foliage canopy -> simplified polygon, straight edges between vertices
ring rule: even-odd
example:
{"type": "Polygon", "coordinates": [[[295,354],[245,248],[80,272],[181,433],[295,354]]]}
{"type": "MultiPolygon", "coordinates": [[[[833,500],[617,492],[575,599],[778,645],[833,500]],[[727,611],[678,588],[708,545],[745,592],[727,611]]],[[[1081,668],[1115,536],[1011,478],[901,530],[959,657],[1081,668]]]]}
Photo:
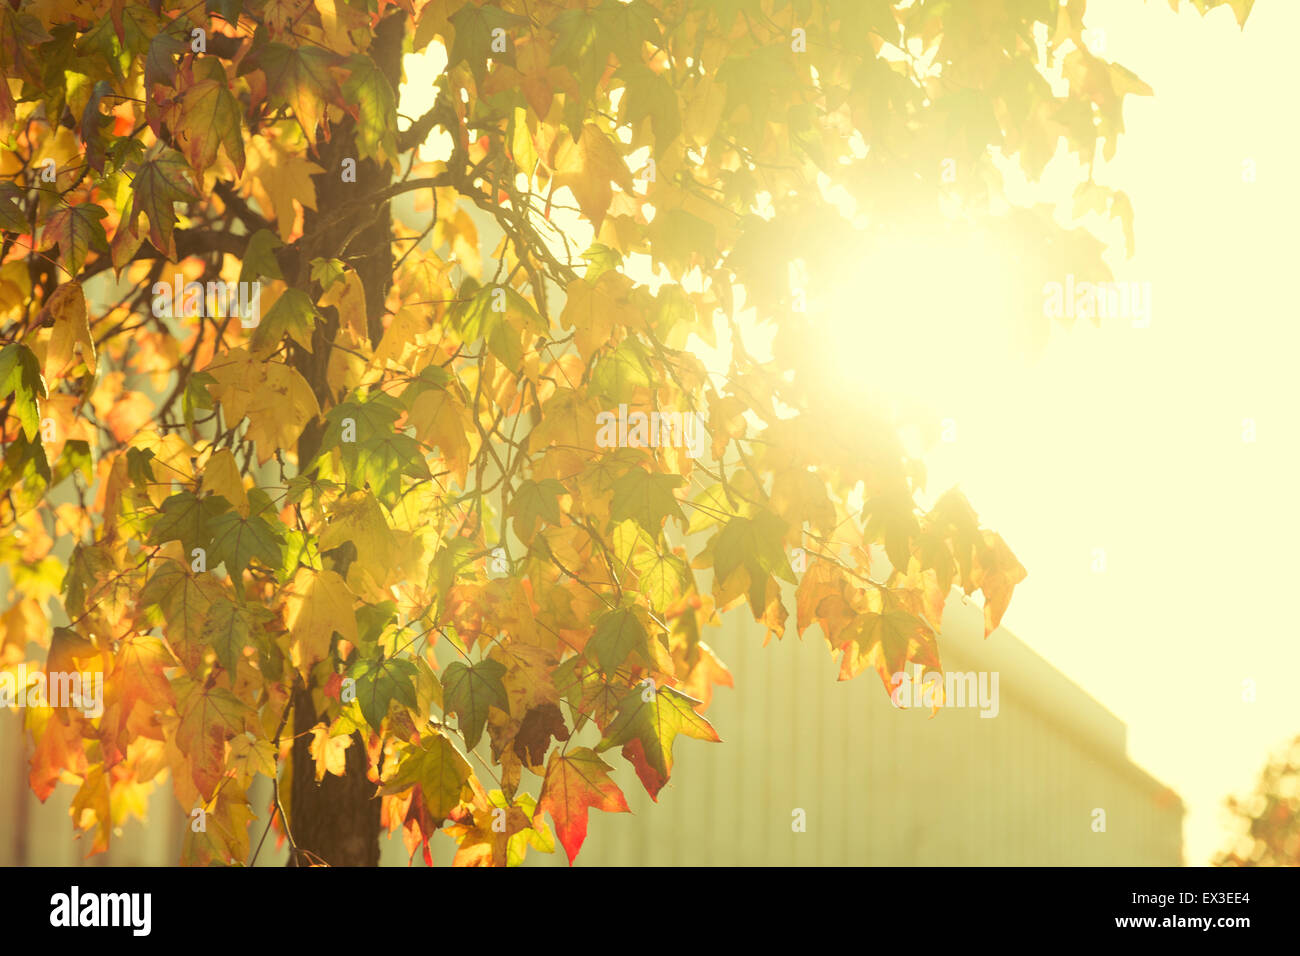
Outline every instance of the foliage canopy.
{"type": "MultiPolygon", "coordinates": [[[[818,624],[848,679],[870,669],[887,681],[907,660],[940,667],[936,625],[951,587],[983,595],[987,631],[996,628],[1025,569],[955,489],[918,508],[925,475],[883,407],[850,407],[819,369],[829,349],[815,290],[844,282],[842,251],[975,221],[1011,237],[1029,275],[1107,274],[1096,238],[1004,200],[998,155],[1036,179],[1062,142],[1086,164],[1115,152],[1125,96],[1151,92],[1132,72],[1088,50],[1082,0],[893,3],[889,0],[150,0],[14,0],[0,6],[0,401],[0,553],[10,574],[1,663],[12,670],[42,646],[47,670],[103,674],[103,713],[36,705],[23,711],[34,745],[29,782],[42,800],[72,774],[75,822],[99,852],[166,772],[181,806],[206,810],[207,829],[186,834],[185,861],[241,863],[250,858],[251,782],[269,776],[303,859],[368,860],[306,840],[314,783],[349,776],[415,855],[439,829],[458,842],[457,863],[507,864],[560,842],[572,861],[586,836],[588,810],[625,811],[626,763],[653,796],[668,782],[680,737],[718,741],[703,706],[730,674],[702,637],[720,612],[741,605],[772,637],[818,624]],[[439,44],[448,56],[425,114],[399,116],[402,56],[439,44]],[[657,444],[637,432],[636,414],[668,416],[657,444]],[[792,259],[807,265],[808,304],[785,281],[792,259]],[[602,413],[626,416],[632,433],[609,442],[602,413]],[[447,144],[437,160],[417,155],[432,136],[447,144]],[[701,449],[683,434],[698,421],[701,449]]],[[[1075,206],[1133,223],[1127,196],[1087,178],[1075,206]]],[[[1033,288],[1017,308],[1042,323],[1033,288]]],[[[1229,3],[1243,22],[1251,0],[1229,3]]]]}

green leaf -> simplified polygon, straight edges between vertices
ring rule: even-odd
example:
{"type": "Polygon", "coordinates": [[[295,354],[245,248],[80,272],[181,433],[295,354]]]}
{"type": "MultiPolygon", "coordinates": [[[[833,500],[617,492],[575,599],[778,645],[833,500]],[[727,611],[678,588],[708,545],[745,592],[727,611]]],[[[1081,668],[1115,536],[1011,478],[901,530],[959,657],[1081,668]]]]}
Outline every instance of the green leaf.
{"type": "Polygon", "coordinates": [[[84,613],[86,609],[85,599],[88,588],[93,587],[99,576],[113,570],[113,565],[110,557],[97,547],[83,545],[79,543],[73,550],[62,585],[65,594],[64,603],[65,609],[69,616],[74,618],[84,613]]]}
{"type": "Polygon", "coordinates": [[[343,279],[345,275],[345,265],[341,260],[334,258],[313,258],[310,263],[310,276],[312,281],[320,285],[322,292],[327,291],[334,283],[343,279]]]}
{"type": "Polygon", "coordinates": [[[489,59],[513,62],[512,52],[508,48],[506,52],[496,52],[492,50],[493,31],[499,28],[509,37],[513,28],[529,23],[525,18],[507,12],[494,5],[467,3],[448,18],[454,29],[454,39],[448,57],[448,67],[455,66],[463,62],[467,64],[477,81],[483,81],[489,59]]]}
{"type": "Polygon", "coordinates": [[[601,25],[597,18],[584,10],[570,9],[558,14],[548,27],[556,34],[556,41],[551,53],[552,64],[567,67],[579,80],[579,90],[583,99],[591,98],[604,71],[610,52],[610,46],[601,33],[601,25]]]}
{"type": "Polygon", "coordinates": [[[189,45],[170,33],[165,31],[158,33],[151,39],[145,59],[144,78],[146,92],[150,92],[154,84],[161,84],[170,89],[174,87],[176,82],[176,64],[174,58],[177,54],[183,54],[189,51],[189,45]]]}
{"type": "Polygon", "coordinates": [[[445,712],[457,714],[466,744],[471,750],[478,744],[487,720],[489,707],[494,706],[509,714],[509,703],[502,680],[507,668],[498,661],[486,659],[470,666],[458,661],[448,665],[442,679],[445,712]]]}
{"type": "Polygon", "coordinates": [[[631,402],[637,388],[649,388],[653,382],[650,369],[646,360],[643,346],[631,339],[627,339],[615,349],[601,356],[591,375],[591,391],[597,397],[615,405],[631,402]]]}
{"type": "Polygon", "coordinates": [[[211,521],[230,509],[230,504],[223,497],[212,495],[200,499],[193,492],[185,491],[170,496],[161,504],[160,513],[151,530],[149,541],[153,544],[174,540],[179,540],[187,554],[195,547],[208,547],[212,534],[211,521]]]}
{"type": "Polygon", "coordinates": [[[260,61],[267,78],[267,87],[272,105],[288,105],[302,126],[309,141],[315,142],[318,125],[324,115],[326,106],[339,98],[338,87],[329,69],[337,58],[330,51],[306,43],[297,48],[270,42],[261,52],[260,61]]]}
{"type": "Polygon", "coordinates": [[[550,478],[540,481],[525,481],[519,487],[511,500],[509,512],[515,519],[515,532],[524,543],[532,539],[539,520],[543,519],[553,526],[561,525],[562,517],[558,497],[567,493],[563,484],[555,479],[550,478]]]}
{"type": "Polygon", "coordinates": [[[281,561],[282,534],[260,515],[252,514],[246,519],[236,511],[225,511],[208,520],[212,539],[210,564],[224,563],[232,580],[237,580],[255,556],[269,570],[279,569],[281,561]]]}
{"type": "Polygon", "coordinates": [[[608,727],[595,751],[602,752],[614,746],[640,741],[646,762],[665,780],[670,776],[673,762],[672,748],[675,738],[680,734],[712,742],[720,742],[720,738],[708,720],[693,710],[700,702],[669,687],[662,687],[652,691],[638,684],[620,701],[618,714],[608,727]]]}
{"type": "Polygon", "coordinates": [[[372,728],[378,733],[388,712],[391,702],[395,700],[412,709],[416,706],[416,687],[417,671],[413,662],[405,658],[389,658],[380,660],[362,659],[353,664],[348,673],[356,682],[356,699],[363,715],[372,728]]]}
{"type": "Polygon", "coordinates": [[[344,102],[354,108],[356,117],[355,138],[357,149],[362,156],[371,157],[382,163],[396,163],[398,155],[396,141],[397,131],[396,96],[387,78],[371,58],[357,53],[346,62],[351,74],[343,87],[344,102]]]}
{"type": "Polygon", "coordinates": [[[37,398],[47,398],[47,391],[38,360],[28,347],[19,343],[11,343],[0,349],[0,401],[12,394],[14,398],[11,412],[19,421],[28,440],[33,441],[39,429],[40,419],[37,398]]]}
{"type": "Polygon", "coordinates": [[[133,191],[130,212],[126,219],[132,234],[138,236],[138,219],[141,212],[149,218],[149,238],[154,247],[175,260],[176,256],[173,235],[177,220],[172,203],[200,199],[189,181],[190,171],[182,155],[158,142],[152,146],[134,172],[132,183],[133,191]]]}
{"type": "Polygon", "coordinates": [[[252,346],[254,353],[269,353],[276,348],[286,334],[308,352],[312,351],[312,333],[320,316],[311,299],[305,292],[295,288],[288,288],[275,302],[267,312],[253,333],[252,346]]]}
{"type": "Polygon", "coordinates": [[[689,584],[689,570],[684,560],[675,555],[650,552],[641,552],[634,555],[630,563],[632,568],[637,572],[639,590],[645,594],[651,605],[657,611],[662,612],[680,596],[689,584]]]}
{"type": "Polygon", "coordinates": [[[594,243],[580,256],[589,263],[584,274],[584,279],[593,286],[604,273],[621,267],[623,263],[623,257],[621,253],[601,243],[594,243]]]}
{"type": "Polygon", "coordinates": [[[614,483],[614,494],[611,506],[611,517],[614,522],[633,519],[655,539],[659,537],[664,520],[668,517],[676,518],[684,527],[687,521],[672,490],[685,483],[681,475],[653,473],[635,466],[614,483]]]}
{"type": "Polygon", "coordinates": [[[254,233],[250,239],[242,261],[239,281],[243,283],[254,283],[262,279],[275,280],[284,278],[277,259],[274,254],[275,249],[285,246],[276,234],[266,229],[261,229],[254,233]]]}
{"type": "Polygon", "coordinates": [[[588,650],[595,659],[604,675],[612,674],[624,664],[631,653],[636,652],[643,662],[649,664],[652,659],[648,644],[650,637],[634,608],[627,607],[608,611],[598,619],[595,633],[588,643],[588,650]]]}
{"type": "Polygon", "coordinates": [[[730,520],[719,535],[714,546],[714,569],[719,580],[725,581],[735,569],[743,564],[750,569],[751,577],[765,577],[771,573],[793,583],[798,583],[782,544],[786,528],[785,523],[769,511],[759,510],[754,518],[735,517],[730,520]]]}
{"type": "Polygon", "coordinates": [[[400,793],[415,784],[421,787],[425,809],[432,815],[437,823],[441,823],[461,801],[471,774],[471,767],[446,736],[440,733],[428,736],[417,745],[403,745],[401,759],[395,774],[383,787],[382,794],[400,793]]]}
{"type": "Polygon", "coordinates": [[[636,125],[648,117],[653,128],[656,157],[662,156],[667,148],[680,132],[681,120],[677,94],[662,74],[658,74],[643,65],[639,59],[620,68],[618,74],[625,82],[625,93],[620,105],[621,121],[636,125]]]}

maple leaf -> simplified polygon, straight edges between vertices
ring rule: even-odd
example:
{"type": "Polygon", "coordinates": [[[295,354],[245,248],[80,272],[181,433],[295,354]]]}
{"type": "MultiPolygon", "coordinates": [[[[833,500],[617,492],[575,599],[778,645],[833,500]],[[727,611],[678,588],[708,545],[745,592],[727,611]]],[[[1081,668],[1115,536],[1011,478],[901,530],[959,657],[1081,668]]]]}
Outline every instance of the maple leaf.
{"type": "Polygon", "coordinates": [[[201,633],[203,641],[214,648],[218,660],[227,671],[235,672],[243,651],[247,647],[253,647],[265,652],[267,648],[267,639],[263,631],[264,625],[275,618],[270,611],[262,607],[247,605],[221,598],[212,603],[208,609],[201,633]]]}
{"type": "Polygon", "coordinates": [[[430,389],[424,391],[415,399],[410,412],[410,419],[418,437],[427,447],[438,447],[452,473],[461,484],[465,482],[469,459],[474,451],[466,431],[471,427],[467,411],[449,390],[430,389]]]}
{"type": "Polygon", "coordinates": [[[371,492],[358,491],[336,501],[331,509],[327,525],[320,535],[318,548],[324,553],[349,542],[355,547],[358,561],[372,571],[377,578],[384,578],[394,559],[397,545],[382,506],[371,492]]]}
{"type": "Polygon", "coordinates": [[[346,769],[346,752],[352,741],[352,734],[346,734],[331,736],[327,724],[319,723],[311,729],[312,739],[309,745],[309,753],[315,764],[315,778],[317,782],[321,781],[326,773],[342,777],[346,769]]]}
{"type": "Polygon", "coordinates": [[[613,199],[612,182],[630,194],[633,188],[631,175],[614,141],[595,125],[587,122],[582,128],[581,135],[577,142],[568,139],[558,154],[555,165],[554,182],[557,188],[566,186],[571,189],[583,213],[598,231],[613,199]]]}
{"type": "Polygon", "coordinates": [[[1026,571],[999,535],[990,531],[984,531],[983,546],[978,551],[971,581],[984,593],[985,637],[997,628],[1008,606],[1015,586],[1027,576],[1026,571]]]}
{"type": "Polygon", "coordinates": [[[169,644],[187,670],[196,670],[204,659],[205,649],[203,631],[211,604],[224,595],[209,574],[193,572],[189,565],[169,560],[158,564],[140,594],[139,605],[143,608],[157,608],[161,615],[163,632],[169,644]]]}
{"type": "Polygon", "coordinates": [[[179,102],[179,114],[175,131],[177,143],[182,147],[191,166],[202,173],[216,162],[219,148],[223,148],[239,174],[244,171],[245,153],[239,105],[224,79],[202,79],[186,89],[179,102]]]}
{"type": "Polygon", "coordinates": [[[187,553],[196,548],[208,546],[212,536],[211,521],[230,508],[230,503],[223,498],[209,496],[201,499],[192,492],[184,491],[170,496],[161,504],[159,516],[152,527],[149,537],[151,543],[179,540],[187,553]]]}
{"type": "Polygon", "coordinates": [[[34,439],[40,425],[40,414],[37,399],[46,397],[47,391],[39,362],[29,348],[19,343],[9,343],[0,350],[0,398],[13,397],[13,411],[29,441],[34,439]]]}
{"type": "MultiPolygon", "coordinates": [[[[336,57],[328,51],[312,45],[293,47],[278,43],[269,43],[262,52],[260,61],[266,75],[268,91],[272,94],[272,102],[285,104],[292,108],[309,142],[315,142],[317,129],[325,115],[326,105],[339,102],[339,88],[329,68],[336,62],[336,57]]],[[[324,138],[329,139],[329,130],[326,124],[324,138]]]]}
{"type": "Polygon", "coordinates": [[[176,741],[191,761],[194,785],[205,799],[209,799],[226,771],[225,758],[226,744],[233,737],[246,729],[252,729],[254,710],[227,689],[203,684],[186,677],[178,677],[173,680],[180,720],[176,732],[176,741]]]}
{"type": "Polygon", "coordinates": [[[469,748],[473,749],[481,738],[490,706],[509,713],[509,705],[501,679],[507,668],[498,661],[486,659],[469,666],[457,661],[448,665],[441,678],[446,712],[458,714],[462,733],[469,748]]]}
{"type": "Polygon", "coordinates": [[[449,739],[439,732],[425,736],[417,745],[406,744],[401,749],[402,755],[395,774],[383,785],[382,792],[386,794],[399,793],[415,785],[420,786],[425,806],[438,825],[465,799],[472,773],[469,763],[455,748],[449,739]]]}
{"type": "Polygon", "coordinates": [[[638,467],[630,469],[614,483],[614,496],[611,505],[611,520],[616,522],[628,519],[634,520],[653,537],[657,539],[666,518],[674,517],[685,527],[686,519],[672,490],[684,484],[684,479],[679,475],[653,473],[638,467]]]}
{"type": "Polygon", "coordinates": [[[318,311],[307,294],[298,289],[288,288],[269,305],[254,333],[251,345],[255,355],[264,356],[274,352],[286,335],[308,352],[312,352],[312,332],[320,318],[318,311]]]}
{"type": "Polygon", "coordinates": [[[593,807],[606,812],[631,812],[622,793],[609,775],[612,769],[591,748],[581,747],[567,753],[555,751],[549,760],[538,806],[539,812],[549,812],[555,824],[556,833],[572,865],[587,835],[589,809],[593,807]]]}
{"type": "Polygon", "coordinates": [[[199,197],[190,182],[190,169],[181,155],[157,142],[146,153],[143,161],[133,168],[131,210],[123,219],[133,236],[139,236],[138,223],[141,212],[149,218],[149,239],[157,249],[173,259],[177,258],[174,240],[174,229],[177,219],[174,209],[174,202],[198,201],[199,197]]]}
{"type": "Polygon", "coordinates": [[[396,143],[396,97],[389,80],[370,57],[358,53],[347,61],[349,76],[343,86],[343,99],[357,119],[355,136],[357,148],[362,156],[368,156],[385,163],[396,165],[398,155],[396,143]]]}
{"type": "Polygon", "coordinates": [[[51,214],[44,227],[42,234],[43,248],[57,243],[60,251],[60,260],[70,275],[76,277],[79,273],[91,248],[106,255],[109,251],[108,241],[101,221],[107,214],[104,209],[92,203],[83,203],[75,206],[62,206],[51,214]]]}
{"type": "Polygon", "coordinates": [[[85,298],[81,285],[74,281],[58,287],[43,308],[39,317],[43,324],[52,326],[53,330],[47,348],[44,369],[45,381],[55,381],[78,353],[88,368],[94,370],[96,351],[88,323],[85,298]]]}
{"type": "Polygon", "coordinates": [[[632,607],[610,610],[598,619],[595,633],[588,643],[587,649],[594,657],[604,674],[612,674],[623,666],[629,655],[636,653],[641,661],[648,664],[654,659],[649,644],[651,639],[640,617],[632,607]]]}
{"type": "Polygon", "coordinates": [[[937,667],[938,659],[933,650],[933,635],[923,620],[903,603],[902,595],[882,589],[870,589],[866,596],[868,609],[856,617],[837,637],[843,652],[839,680],[849,680],[869,664],[874,665],[887,690],[893,688],[893,675],[901,672],[911,659],[937,667]]]}
{"type": "Polygon", "coordinates": [[[617,715],[605,730],[604,735],[595,749],[599,752],[635,741],[642,746],[647,764],[665,781],[671,776],[673,740],[680,734],[712,742],[722,741],[708,720],[693,710],[700,702],[670,687],[652,689],[638,685],[619,702],[617,715]]]}
{"type": "Polygon", "coordinates": [[[295,203],[313,211],[318,207],[313,177],[324,172],[322,167],[285,148],[280,142],[261,135],[250,136],[248,166],[242,181],[259,197],[262,208],[273,211],[279,238],[286,243],[292,239],[297,215],[295,203]]]}
{"type": "Polygon", "coordinates": [[[337,572],[301,567],[295,574],[286,592],[284,603],[286,624],[290,634],[293,663],[305,673],[318,661],[329,656],[333,633],[337,633],[354,644],[358,641],[356,619],[353,610],[353,595],[337,572]]]}
{"type": "Polygon", "coordinates": [[[415,682],[417,678],[417,669],[413,662],[405,658],[396,657],[381,659],[360,659],[350,668],[349,675],[356,680],[357,701],[363,715],[372,728],[379,732],[383,720],[389,713],[390,704],[395,701],[409,708],[416,707],[415,682]]]}
{"type": "Polygon", "coordinates": [[[527,710],[515,735],[512,747],[516,756],[530,769],[539,770],[552,740],[567,741],[571,736],[560,709],[555,703],[548,701],[527,710]]]}
{"type": "Polygon", "coordinates": [[[232,579],[236,583],[253,558],[257,558],[265,567],[273,569],[280,565],[280,548],[284,537],[273,524],[258,514],[242,515],[236,511],[227,511],[213,517],[208,523],[212,536],[211,545],[211,556],[214,563],[223,563],[232,579]]]}
{"type": "Polygon", "coordinates": [[[222,497],[233,506],[240,515],[248,517],[250,510],[248,496],[244,488],[241,472],[232,451],[223,448],[214,452],[203,469],[203,476],[200,488],[201,493],[212,492],[222,497]]]}

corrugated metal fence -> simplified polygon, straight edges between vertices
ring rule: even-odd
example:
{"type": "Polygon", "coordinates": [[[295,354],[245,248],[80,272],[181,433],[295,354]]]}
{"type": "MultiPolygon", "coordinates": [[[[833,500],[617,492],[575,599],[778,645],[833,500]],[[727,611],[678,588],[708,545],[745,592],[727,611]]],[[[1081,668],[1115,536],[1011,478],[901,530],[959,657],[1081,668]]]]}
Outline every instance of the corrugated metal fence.
{"type": "MultiPolygon", "coordinates": [[[[1126,759],[1123,724],[1003,629],[981,640],[976,609],[949,606],[942,648],[947,670],[998,671],[998,714],[984,719],[975,708],[946,708],[932,719],[927,709],[896,710],[874,673],[843,683],[815,627],[802,642],[791,634],[765,648],[740,611],[709,641],[734,673],[736,687],[718,689],[707,714],[724,740],[720,745],[679,737],[672,781],[653,804],[616,750],[607,755],[634,813],[591,813],[590,832],[578,865],[793,865],[914,864],[1181,865],[1181,804],[1177,797],[1126,759]],[[797,809],[807,821],[803,833],[793,827],[797,809]],[[1105,832],[1094,829],[1098,810],[1105,812],[1105,832]]],[[[76,864],[89,845],[72,841],[68,806],[74,787],[63,787],[43,806],[27,791],[20,712],[0,714],[0,864],[76,864]]],[[[186,819],[167,782],[151,798],[149,825],[129,820],[109,852],[92,863],[123,865],[169,865],[178,860],[186,819]]],[[[399,839],[385,845],[384,863],[406,863],[399,839]]],[[[450,840],[438,840],[434,863],[448,863],[454,849],[450,840]]],[[[565,865],[562,849],[553,856],[532,855],[535,863],[565,865]]],[[[264,850],[259,864],[283,863],[284,854],[264,850]]],[[[524,787],[535,793],[541,782],[525,774],[524,787]]]]}

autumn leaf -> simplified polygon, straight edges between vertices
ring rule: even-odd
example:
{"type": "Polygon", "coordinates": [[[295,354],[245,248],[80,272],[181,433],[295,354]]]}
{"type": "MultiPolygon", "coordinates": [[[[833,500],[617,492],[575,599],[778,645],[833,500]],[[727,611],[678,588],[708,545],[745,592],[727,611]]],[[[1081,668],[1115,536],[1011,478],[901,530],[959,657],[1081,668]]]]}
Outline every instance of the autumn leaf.
{"type": "Polygon", "coordinates": [[[606,729],[595,751],[602,752],[614,746],[637,741],[643,749],[646,761],[662,779],[667,780],[671,773],[673,741],[680,734],[712,742],[722,741],[711,724],[693,709],[700,702],[670,687],[651,688],[637,686],[620,701],[617,715],[606,729]]]}
{"type": "Polygon", "coordinates": [[[588,123],[582,127],[581,135],[577,142],[568,140],[556,159],[554,181],[557,187],[567,187],[571,189],[584,215],[599,229],[613,199],[612,182],[630,194],[632,190],[631,175],[614,141],[594,124],[588,123]]]}
{"type": "Polygon", "coordinates": [[[177,258],[173,235],[177,219],[174,209],[174,202],[198,201],[199,197],[190,182],[190,170],[183,157],[174,150],[165,147],[160,142],[153,145],[145,155],[144,160],[135,167],[132,182],[133,191],[129,215],[124,219],[132,235],[139,236],[138,223],[141,212],[149,219],[149,239],[157,249],[172,258],[177,258]]]}
{"type": "Polygon", "coordinates": [[[312,738],[309,748],[309,753],[315,763],[315,778],[317,782],[321,781],[326,773],[338,776],[344,775],[346,768],[346,752],[352,741],[352,734],[330,736],[327,725],[319,723],[311,730],[312,738]]]}
{"type": "Polygon", "coordinates": [[[227,689],[203,685],[186,677],[177,677],[173,682],[177,697],[180,720],[176,731],[178,744],[190,758],[194,784],[205,798],[209,798],[225,773],[225,754],[227,742],[236,734],[248,728],[254,711],[227,689]]]}
{"type": "Polygon", "coordinates": [[[309,141],[316,142],[317,128],[325,114],[325,107],[340,100],[338,86],[329,69],[336,59],[326,50],[307,44],[297,47],[276,43],[268,43],[262,53],[261,63],[266,75],[268,89],[272,95],[272,102],[286,105],[292,108],[309,141]]]}
{"type": "Polygon", "coordinates": [[[211,604],[207,611],[201,634],[203,641],[214,648],[218,660],[227,671],[234,672],[245,648],[252,647],[265,651],[268,642],[262,628],[275,616],[265,608],[220,598],[211,604]]]}
{"type": "Polygon", "coordinates": [[[469,748],[473,749],[480,740],[487,719],[489,707],[494,706],[508,713],[509,705],[501,679],[506,671],[505,666],[494,660],[486,659],[469,666],[458,661],[449,664],[443,674],[442,683],[446,712],[458,714],[462,733],[469,748]]]}
{"type": "Polygon", "coordinates": [[[47,394],[46,385],[38,362],[32,351],[22,344],[11,343],[0,349],[0,401],[12,397],[12,412],[17,418],[29,442],[34,439],[39,428],[40,420],[38,398],[45,398],[47,394]]]}
{"type": "Polygon", "coordinates": [[[350,74],[343,86],[343,100],[356,117],[356,145],[361,155],[373,158],[383,163],[395,164],[397,160],[396,131],[396,97],[388,79],[369,56],[357,55],[350,58],[346,65],[350,74]]]}
{"type": "Polygon", "coordinates": [[[409,708],[416,707],[415,682],[417,678],[417,670],[413,662],[406,658],[395,657],[383,659],[359,659],[350,670],[348,675],[356,681],[356,698],[363,715],[372,728],[379,732],[383,720],[388,715],[390,704],[395,701],[409,708]]]}
{"type": "Polygon", "coordinates": [[[572,864],[586,838],[588,825],[588,812],[591,807],[607,812],[631,812],[622,793],[609,775],[612,769],[591,748],[581,747],[566,753],[555,751],[549,760],[537,810],[550,814],[556,826],[556,833],[572,864]]]}
{"type": "Polygon", "coordinates": [[[616,522],[628,519],[634,520],[654,538],[658,537],[666,517],[676,518],[684,527],[687,521],[672,490],[684,484],[682,476],[653,473],[641,468],[633,467],[614,483],[614,495],[611,507],[611,519],[616,522]]]}
{"type": "Polygon", "coordinates": [[[101,221],[107,214],[104,209],[94,204],[85,203],[75,206],[62,206],[49,216],[42,233],[43,248],[55,244],[59,246],[60,261],[70,276],[77,277],[91,249],[101,253],[109,253],[108,241],[101,221]]]}
{"type": "Polygon", "coordinates": [[[470,764],[455,748],[449,739],[440,733],[434,733],[421,740],[419,744],[403,745],[401,758],[394,775],[383,786],[383,793],[399,793],[416,784],[420,787],[426,807],[439,823],[446,818],[464,798],[471,775],[470,764]]]}
{"type": "Polygon", "coordinates": [[[210,78],[201,80],[188,88],[181,97],[179,104],[179,115],[176,126],[176,138],[191,166],[200,172],[205,171],[216,162],[219,148],[223,148],[238,173],[242,174],[245,162],[244,142],[239,106],[226,81],[210,78]]]}
{"type": "Polygon", "coordinates": [[[318,661],[329,655],[334,632],[355,644],[358,638],[356,620],[353,610],[353,596],[343,579],[334,571],[300,567],[293,578],[284,598],[285,620],[289,632],[294,665],[305,672],[318,661]]]}

